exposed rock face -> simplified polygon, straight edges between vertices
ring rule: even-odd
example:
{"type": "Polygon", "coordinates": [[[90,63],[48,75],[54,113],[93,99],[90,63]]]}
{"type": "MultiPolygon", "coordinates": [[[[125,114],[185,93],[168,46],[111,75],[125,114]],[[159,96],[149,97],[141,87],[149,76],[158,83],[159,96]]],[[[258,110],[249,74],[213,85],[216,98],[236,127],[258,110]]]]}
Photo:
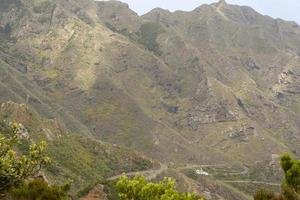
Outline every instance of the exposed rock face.
{"type": "Polygon", "coordinates": [[[241,62],[247,67],[248,70],[259,70],[260,68],[254,59],[250,57],[247,58],[241,62]]]}
{"type": "Polygon", "coordinates": [[[288,68],[284,69],[282,73],[278,75],[278,82],[276,86],[274,88],[274,92],[280,93],[279,92],[289,95],[298,94],[300,94],[300,75],[299,71],[300,67],[298,66],[292,66],[291,68],[287,67],[288,68]]]}
{"type": "Polygon", "coordinates": [[[117,1],[110,1],[106,2],[102,1],[98,1],[97,3],[96,1],[97,7],[97,14],[100,20],[105,23],[106,26],[111,29],[115,31],[124,33],[125,34],[131,34],[139,30],[140,25],[140,21],[138,16],[134,11],[130,10],[128,5],[124,3],[117,1]]]}
{"type": "Polygon", "coordinates": [[[98,185],[94,187],[89,193],[89,194],[84,197],[80,198],[80,200],[108,200],[106,195],[103,190],[104,189],[103,185],[98,185]]]}

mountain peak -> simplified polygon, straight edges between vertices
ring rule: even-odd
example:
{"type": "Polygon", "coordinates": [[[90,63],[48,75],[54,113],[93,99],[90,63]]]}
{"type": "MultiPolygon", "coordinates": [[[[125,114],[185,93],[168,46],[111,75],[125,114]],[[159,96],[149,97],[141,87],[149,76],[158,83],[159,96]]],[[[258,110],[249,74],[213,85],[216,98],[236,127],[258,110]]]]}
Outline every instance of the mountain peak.
{"type": "Polygon", "coordinates": [[[171,12],[167,9],[165,9],[158,7],[157,7],[153,9],[148,13],[169,13],[171,12]]]}
{"type": "Polygon", "coordinates": [[[129,5],[126,3],[120,1],[114,0],[110,0],[108,1],[96,1],[97,4],[107,4],[115,6],[123,7],[124,9],[124,7],[129,9],[129,5]]]}
{"type": "Polygon", "coordinates": [[[221,7],[228,4],[226,2],[225,0],[220,0],[216,5],[217,7],[221,7]]]}
{"type": "Polygon", "coordinates": [[[226,4],[228,3],[224,0],[219,0],[218,4],[226,4]]]}

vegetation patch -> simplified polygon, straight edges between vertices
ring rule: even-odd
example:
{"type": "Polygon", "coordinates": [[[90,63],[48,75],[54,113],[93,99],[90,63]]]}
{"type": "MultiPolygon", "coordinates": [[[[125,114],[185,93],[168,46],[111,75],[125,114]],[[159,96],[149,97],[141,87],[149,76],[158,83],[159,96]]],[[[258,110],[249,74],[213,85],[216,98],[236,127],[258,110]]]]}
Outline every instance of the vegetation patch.
{"type": "Polygon", "coordinates": [[[39,4],[34,6],[33,9],[35,13],[42,13],[47,12],[52,5],[52,1],[48,0],[47,0],[45,1],[44,1],[39,4]]]}
{"type": "Polygon", "coordinates": [[[147,49],[156,53],[159,54],[159,44],[157,43],[157,39],[158,35],[164,32],[164,28],[158,23],[151,22],[141,25],[140,30],[140,38],[138,41],[146,47],[147,49]]]}

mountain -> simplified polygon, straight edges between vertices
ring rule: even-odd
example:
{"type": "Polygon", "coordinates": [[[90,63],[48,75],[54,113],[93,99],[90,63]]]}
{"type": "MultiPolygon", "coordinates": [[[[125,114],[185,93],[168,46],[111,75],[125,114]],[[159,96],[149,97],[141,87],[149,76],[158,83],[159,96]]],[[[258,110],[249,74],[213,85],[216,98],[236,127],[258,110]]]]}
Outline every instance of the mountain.
{"type": "MultiPolygon", "coordinates": [[[[300,67],[300,28],[296,23],[261,15],[250,7],[231,5],[222,0],[217,3],[201,6],[190,12],[177,11],[171,12],[158,8],[140,17],[125,4],[117,1],[69,0],[2,0],[0,6],[0,101],[4,102],[11,101],[29,106],[41,119],[56,119],[62,123],[72,136],[86,142],[100,141],[122,146],[141,153],[162,163],[197,165],[226,165],[226,170],[246,167],[252,170],[265,163],[270,164],[283,152],[290,152],[296,156],[300,156],[300,67]]],[[[269,167],[257,176],[253,174],[242,178],[272,178],[269,167]]],[[[245,193],[249,192],[239,186],[226,183],[229,188],[236,188],[245,193]]],[[[71,144],[65,145],[57,143],[58,148],[71,148],[71,144]]]]}

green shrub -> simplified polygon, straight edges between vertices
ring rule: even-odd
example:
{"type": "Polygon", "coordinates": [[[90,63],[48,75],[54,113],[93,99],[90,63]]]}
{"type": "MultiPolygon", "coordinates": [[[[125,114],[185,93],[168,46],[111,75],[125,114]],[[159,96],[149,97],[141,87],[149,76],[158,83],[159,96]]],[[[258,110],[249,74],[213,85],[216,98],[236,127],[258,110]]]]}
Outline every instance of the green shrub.
{"type": "Polygon", "coordinates": [[[287,185],[288,184],[283,183],[281,191],[281,195],[283,200],[300,200],[300,196],[294,191],[294,189],[287,185]]]}
{"type": "Polygon", "coordinates": [[[28,154],[24,155],[19,154],[13,149],[19,142],[20,129],[20,125],[15,123],[5,124],[7,123],[0,123],[0,194],[6,193],[10,188],[20,184],[26,179],[38,173],[43,165],[49,163],[50,159],[45,155],[45,151],[46,143],[42,141],[39,145],[35,144],[31,144],[28,151],[28,154]]]}
{"type": "Polygon", "coordinates": [[[91,183],[86,186],[80,190],[77,194],[77,197],[82,197],[88,194],[97,184],[96,182],[92,183],[91,183]]]}
{"type": "Polygon", "coordinates": [[[259,189],[261,190],[258,190],[254,196],[254,200],[271,200],[275,198],[275,195],[273,191],[270,191],[263,188],[259,189]]]}
{"type": "Polygon", "coordinates": [[[54,185],[52,186],[48,185],[48,183],[42,179],[34,179],[36,180],[26,181],[24,184],[17,188],[13,188],[10,192],[11,196],[13,200],[39,200],[37,199],[46,200],[60,200],[69,199],[67,192],[70,188],[69,185],[62,186],[58,186],[54,185]]]}
{"type": "Polygon", "coordinates": [[[284,154],[281,158],[281,166],[285,174],[285,179],[284,181],[287,185],[295,190],[295,192],[300,192],[300,160],[296,160],[291,158],[290,155],[286,154],[284,154]]]}
{"type": "Polygon", "coordinates": [[[147,182],[145,178],[146,177],[138,176],[130,180],[126,176],[122,176],[119,180],[116,185],[116,190],[120,199],[121,200],[199,200],[203,199],[199,197],[194,194],[188,193],[182,193],[178,192],[175,188],[175,181],[171,179],[166,178],[162,181],[158,183],[147,182]]]}

